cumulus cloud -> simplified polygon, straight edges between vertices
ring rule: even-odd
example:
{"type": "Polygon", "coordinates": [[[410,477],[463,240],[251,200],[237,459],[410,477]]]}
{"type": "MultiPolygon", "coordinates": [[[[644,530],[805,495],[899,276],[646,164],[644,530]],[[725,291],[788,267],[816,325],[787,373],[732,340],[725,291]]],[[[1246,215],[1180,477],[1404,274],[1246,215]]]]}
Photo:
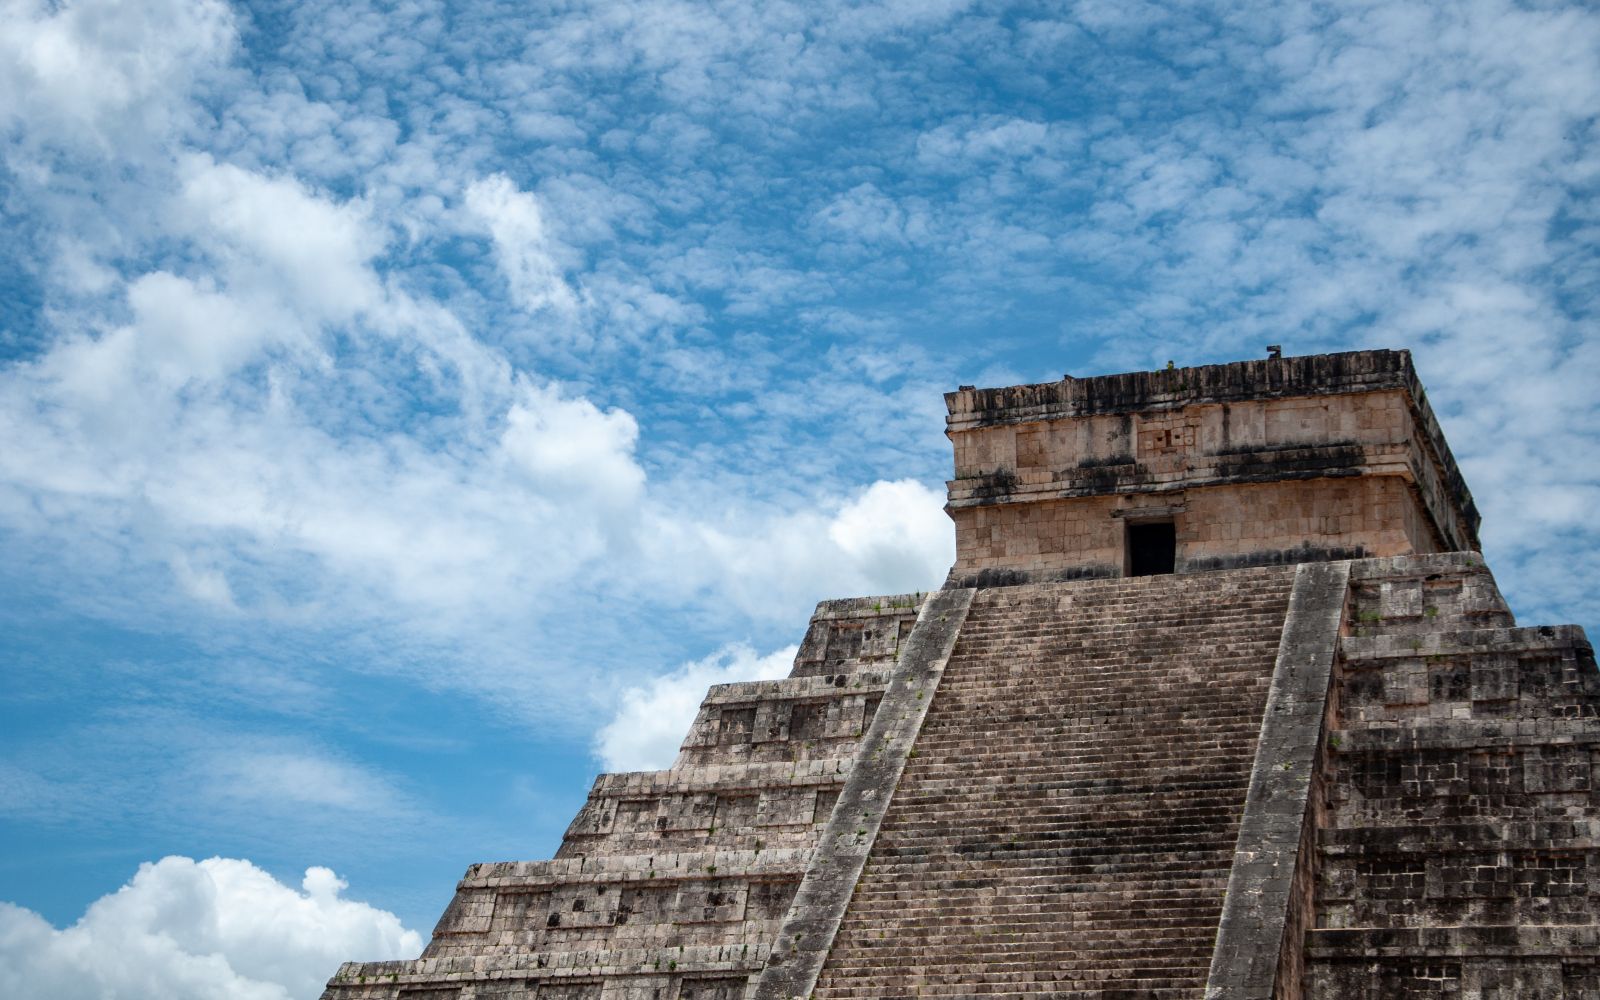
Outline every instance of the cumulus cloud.
{"type": "Polygon", "coordinates": [[[145,864],[123,888],[92,903],[77,924],[58,930],[30,910],[0,902],[0,994],[10,997],[49,997],[55,1000],[141,1000],[154,996],[178,1000],[214,1000],[220,996],[245,1000],[314,1000],[341,961],[411,958],[420,953],[422,939],[390,913],[339,895],[348,885],[325,867],[308,868],[298,891],[245,860],[212,858],[201,861],[176,856],[145,864]]]}
{"type": "Polygon", "coordinates": [[[219,293],[206,281],[193,281],[164,272],[156,272],[142,276],[128,286],[128,301],[135,318],[132,332],[112,336],[106,343],[108,351],[119,350],[121,337],[137,336],[146,359],[163,381],[181,383],[192,377],[212,379],[228,374],[249,358],[274,328],[228,295],[219,293]]]}
{"type": "Polygon", "coordinates": [[[520,399],[509,407],[500,446],[520,471],[525,472],[539,493],[581,504],[595,504],[608,508],[630,508],[639,498],[646,476],[633,457],[639,427],[632,415],[620,409],[602,410],[585,398],[568,396],[557,386],[525,386],[520,399]]]}
{"type": "Polygon", "coordinates": [[[939,586],[954,558],[954,531],[943,509],[945,495],[915,480],[878,481],[848,500],[834,499],[832,509],[758,519],[741,526],[699,520],[663,526],[660,535],[670,540],[685,534],[692,540],[680,543],[682,556],[664,561],[683,572],[697,568],[708,575],[707,585],[739,602],[752,615],[781,610],[786,614],[796,613],[809,595],[870,595],[932,590],[939,586]]]}
{"type": "Polygon", "coordinates": [[[789,646],[763,656],[747,645],[731,645],[701,660],[688,663],[643,685],[624,689],[613,717],[599,730],[594,750],[608,771],[627,771],[669,768],[710,685],[743,681],[777,679],[788,675],[799,646],[789,646]]]}
{"type": "Polygon", "coordinates": [[[243,607],[229,563],[258,543],[311,556],[333,570],[415,600],[477,600],[525,575],[558,575],[599,553],[640,498],[645,476],[633,458],[638,425],[627,411],[599,407],[555,382],[514,378],[504,357],[467,334],[452,314],[381,286],[369,261],[383,243],[357,207],[316,194],[300,184],[194,158],[186,164],[183,203],[195,210],[174,232],[194,240],[216,267],[193,278],[156,270],[126,283],[129,322],[103,331],[71,327],[38,358],[0,369],[0,424],[20,442],[0,457],[0,481],[22,494],[39,489],[53,496],[55,517],[179,550],[164,557],[184,591],[220,607],[243,607]],[[443,439],[415,411],[447,406],[443,439]],[[539,545],[507,550],[505,537],[540,535],[539,545]],[[335,366],[333,337],[343,335],[346,354],[335,366]],[[239,377],[243,370],[265,365],[265,377],[239,377]],[[523,560],[536,547],[538,566],[523,560]]]}
{"type": "Polygon", "coordinates": [[[924,589],[955,561],[952,526],[943,509],[945,494],[914,480],[874,482],[865,492],[842,507],[828,527],[828,535],[859,573],[887,592],[924,589]]]}
{"type": "Polygon", "coordinates": [[[213,160],[209,155],[195,154],[184,157],[177,173],[182,192],[175,207],[182,227],[229,280],[250,290],[269,292],[276,301],[289,304],[314,324],[343,323],[378,304],[382,293],[369,262],[387,242],[384,230],[369,223],[363,206],[354,200],[341,201],[318,194],[293,177],[276,177],[213,160]]]}

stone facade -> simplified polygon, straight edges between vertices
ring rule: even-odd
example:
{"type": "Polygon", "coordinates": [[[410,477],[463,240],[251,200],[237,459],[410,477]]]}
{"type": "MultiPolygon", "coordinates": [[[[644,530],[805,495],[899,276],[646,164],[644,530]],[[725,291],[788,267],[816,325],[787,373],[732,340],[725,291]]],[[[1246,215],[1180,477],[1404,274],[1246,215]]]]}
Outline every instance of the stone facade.
{"type": "Polygon", "coordinates": [[[1172,520],[1176,532],[1178,573],[1261,565],[1286,565],[1304,561],[1433,552],[1438,544],[1414,493],[1400,476],[1252,484],[1228,484],[1156,494],[1104,495],[974,507],[956,511],[958,560],[952,572],[953,583],[978,586],[1053,579],[1121,577],[1127,573],[1127,525],[1146,519],[1172,520]]]}
{"type": "Polygon", "coordinates": [[[1549,1000],[1600,997],[1600,684],[1592,648],[1576,626],[1518,628],[1477,556],[1454,554],[1352,563],[1351,586],[1332,694],[1336,704],[1324,749],[1323,806],[1316,823],[1318,854],[1313,927],[1306,937],[1307,995],[1348,1000],[1401,996],[1549,1000]]]}
{"type": "Polygon", "coordinates": [[[947,395],[957,468],[949,489],[959,560],[939,593],[824,602],[815,613],[789,679],[713,687],[670,770],[599,777],[553,861],[473,865],[419,960],[342,966],[325,1000],[474,1000],[1061,996],[1114,1000],[1380,1000],[1414,998],[1570,1000],[1600,997],[1600,680],[1589,643],[1576,626],[1517,628],[1476,548],[1477,516],[1404,352],[1375,351],[1172,370],[947,395]],[[1134,576],[1133,538],[1142,524],[1169,524],[1165,571],[1134,576]]]}
{"type": "Polygon", "coordinates": [[[957,456],[947,509],[956,523],[957,557],[951,579],[965,585],[1125,575],[1127,524],[1154,519],[1172,521],[1178,534],[1178,572],[1477,548],[1478,515],[1405,352],[1369,351],[1128,374],[989,390],[965,389],[947,394],[947,430],[957,456]]]}

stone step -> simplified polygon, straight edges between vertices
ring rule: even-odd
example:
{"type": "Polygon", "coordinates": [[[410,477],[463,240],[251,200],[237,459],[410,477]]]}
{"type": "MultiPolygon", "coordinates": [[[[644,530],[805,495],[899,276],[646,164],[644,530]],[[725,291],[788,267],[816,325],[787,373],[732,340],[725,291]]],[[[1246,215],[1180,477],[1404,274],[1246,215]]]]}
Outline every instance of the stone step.
{"type": "Polygon", "coordinates": [[[588,882],[635,878],[645,871],[660,873],[662,877],[691,877],[711,866],[723,871],[761,874],[803,870],[812,852],[808,849],[698,851],[608,855],[535,861],[477,863],[470,866],[457,886],[463,888],[501,888],[544,884],[552,882],[588,882]]]}
{"type": "Polygon", "coordinates": [[[1209,592],[1190,579],[1039,585],[978,594],[815,991],[815,997],[1058,994],[1199,998],[1208,965],[1288,595],[1290,574],[1272,570],[1251,576],[1255,607],[1218,614],[1209,592]]]}
{"type": "Polygon", "coordinates": [[[791,786],[830,784],[844,781],[853,764],[852,758],[803,762],[699,767],[656,771],[605,773],[598,775],[591,789],[591,796],[630,798],[656,794],[689,793],[738,789],[762,789],[791,786]]]}
{"type": "Polygon", "coordinates": [[[1433,630],[1421,635],[1382,633],[1360,636],[1345,636],[1340,641],[1340,654],[1352,664],[1371,659],[1419,658],[1542,652],[1589,651],[1592,658],[1592,649],[1582,628],[1574,625],[1519,628],[1490,628],[1433,630]]]}
{"type": "Polygon", "coordinates": [[[879,597],[824,601],[818,605],[796,657],[791,678],[851,675],[866,671],[884,671],[893,665],[901,643],[912,627],[925,594],[908,594],[879,597]]]}
{"type": "Polygon", "coordinates": [[[1501,850],[1520,846],[1533,850],[1553,850],[1559,847],[1574,850],[1600,849],[1600,817],[1564,816],[1542,821],[1521,821],[1495,816],[1474,823],[1410,824],[1318,830],[1318,851],[1326,858],[1354,858],[1378,855],[1436,854],[1441,841],[1461,850],[1501,850]]]}
{"type": "MultiPolygon", "coordinates": [[[[846,759],[600,775],[587,801],[567,831],[560,857],[597,852],[596,842],[612,837],[620,845],[612,851],[633,854],[650,850],[651,842],[673,834],[711,837],[718,831],[747,840],[762,838],[761,827],[808,827],[824,822],[853,762],[846,759]]],[[[742,842],[722,844],[728,848],[747,846],[742,842]]]]}
{"type": "Polygon", "coordinates": [[[407,990],[428,987],[454,988],[469,980],[523,980],[540,984],[620,978],[652,977],[667,974],[679,977],[749,975],[759,970],[770,952],[766,942],[753,940],[710,947],[702,946],[556,950],[478,956],[453,956],[402,961],[344,963],[330,982],[330,989],[356,987],[366,983],[387,984],[404,995],[407,990]]]}
{"type": "Polygon", "coordinates": [[[580,947],[659,947],[689,945],[704,947],[773,936],[811,857],[809,850],[662,854],[546,862],[476,865],[469,869],[424,954],[425,959],[458,955],[494,955],[553,949],[569,951],[580,947]]]}
{"type": "Polygon", "coordinates": [[[713,686],[704,700],[671,770],[677,771],[723,765],[853,757],[855,747],[869,724],[887,684],[888,673],[882,670],[768,681],[743,682],[713,686]]]}

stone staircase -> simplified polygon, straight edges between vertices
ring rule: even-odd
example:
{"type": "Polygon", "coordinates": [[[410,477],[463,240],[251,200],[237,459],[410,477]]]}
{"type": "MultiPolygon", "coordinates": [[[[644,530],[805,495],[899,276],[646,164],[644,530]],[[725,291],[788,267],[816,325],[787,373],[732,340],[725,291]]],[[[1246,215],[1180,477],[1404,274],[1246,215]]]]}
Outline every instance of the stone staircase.
{"type": "Polygon", "coordinates": [[[1572,626],[1517,628],[1480,557],[1472,553],[1355,562],[1335,690],[1338,726],[1326,739],[1327,795],[1319,837],[1314,929],[1307,934],[1308,996],[1333,1000],[1375,1000],[1392,997],[1557,1000],[1600,998],[1600,737],[1600,677],[1582,630],[1572,626]]]}
{"type": "Polygon", "coordinates": [[[322,995],[327,1000],[726,1000],[745,997],[752,975],[760,971],[880,701],[901,644],[915,620],[921,594],[819,604],[788,679],[720,685],[710,690],[672,768],[664,771],[600,775],[553,860],[472,865],[419,960],[345,964],[322,995]]]}
{"type": "Polygon", "coordinates": [[[1326,603],[1314,715],[1257,746],[1270,686],[1290,678],[1279,645],[1297,575],[1295,567],[1011,586],[940,594],[907,644],[921,596],[822,604],[787,679],[713,687],[670,770],[600,776],[552,861],[473,865],[420,960],[342,966],[324,1000],[692,1000],[804,995],[813,975],[819,998],[1054,996],[1099,1000],[1194,1000],[1214,996],[1331,1000],[1594,1000],[1600,987],[1600,676],[1581,628],[1517,628],[1479,556],[1462,553],[1341,562],[1326,603]],[[1301,846],[1281,864],[1239,827],[1249,793],[1301,846]],[[1234,864],[1293,876],[1287,916],[1260,888],[1227,893],[1234,864]],[[1266,969],[1266,983],[1235,990],[1244,958],[1266,969]],[[1239,952],[1218,937],[1226,894],[1229,920],[1239,952]],[[945,632],[937,668],[919,648],[945,632]],[[1290,972],[1273,991],[1271,967],[1283,955],[1290,972]],[[1276,795],[1301,788],[1293,817],[1276,795]]]}
{"type": "Polygon", "coordinates": [[[979,591],[816,987],[816,998],[1063,995],[1125,1000],[1199,998],[1203,989],[1293,574],[1292,567],[1226,573],[1019,586],[979,591]]]}

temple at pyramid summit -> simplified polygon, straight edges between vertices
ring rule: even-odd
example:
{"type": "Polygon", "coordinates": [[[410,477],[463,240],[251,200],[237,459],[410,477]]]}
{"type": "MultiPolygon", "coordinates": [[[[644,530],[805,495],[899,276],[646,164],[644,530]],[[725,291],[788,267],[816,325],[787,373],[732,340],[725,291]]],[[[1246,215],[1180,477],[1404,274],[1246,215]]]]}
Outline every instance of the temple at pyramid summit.
{"type": "Polygon", "coordinates": [[[732,1000],[736,998],[1067,997],[1091,1000],[1600,998],[1600,683],[1591,646],[1578,626],[1517,626],[1478,550],[1478,514],[1406,352],[1382,350],[1250,361],[946,393],[955,472],[947,485],[958,558],[938,592],[825,601],[816,608],[788,679],[713,686],[669,770],[600,775],[553,859],[472,865],[418,960],[342,965],[326,1000],[732,1000]]]}

